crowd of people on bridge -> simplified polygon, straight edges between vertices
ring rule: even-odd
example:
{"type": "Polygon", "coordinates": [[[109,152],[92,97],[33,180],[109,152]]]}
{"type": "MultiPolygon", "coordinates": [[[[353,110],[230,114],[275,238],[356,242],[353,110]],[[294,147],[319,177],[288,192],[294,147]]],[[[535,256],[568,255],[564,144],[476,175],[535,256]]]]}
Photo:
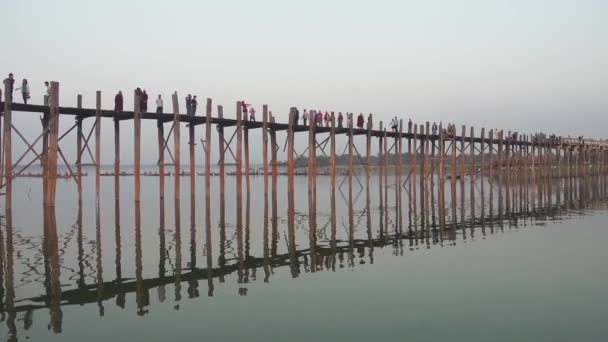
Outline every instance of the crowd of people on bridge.
{"type": "MultiPolygon", "coordinates": [[[[307,126],[312,125],[318,127],[331,127],[332,119],[334,119],[334,112],[318,110],[311,110],[303,109],[301,120],[303,126],[307,126]]],[[[346,112],[346,127],[344,123],[345,116],[339,111],[336,118],[337,123],[336,128],[340,129],[345,127],[349,128],[354,119],[354,114],[352,113],[346,112]]],[[[367,118],[367,126],[364,125],[366,121],[363,113],[360,113],[357,117],[355,124],[357,129],[365,129],[363,128],[373,129],[372,113],[370,113],[367,118]]],[[[298,107],[293,107],[290,113],[294,125],[300,125],[300,113],[298,107]]]]}

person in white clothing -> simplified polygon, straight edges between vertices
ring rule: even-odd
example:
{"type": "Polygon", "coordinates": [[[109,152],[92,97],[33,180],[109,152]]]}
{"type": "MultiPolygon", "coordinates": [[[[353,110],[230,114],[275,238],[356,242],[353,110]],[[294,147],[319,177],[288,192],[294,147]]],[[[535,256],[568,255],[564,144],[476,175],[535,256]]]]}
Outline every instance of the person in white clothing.
{"type": "Polygon", "coordinates": [[[163,101],[161,95],[159,94],[157,99],[156,100],[156,104],[157,108],[156,113],[161,114],[163,113],[163,101]]]}

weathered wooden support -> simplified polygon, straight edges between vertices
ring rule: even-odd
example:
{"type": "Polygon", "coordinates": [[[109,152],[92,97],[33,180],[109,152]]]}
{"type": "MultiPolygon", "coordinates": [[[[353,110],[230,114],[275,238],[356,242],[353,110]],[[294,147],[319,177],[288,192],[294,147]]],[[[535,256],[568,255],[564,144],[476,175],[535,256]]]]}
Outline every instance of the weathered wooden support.
{"type": "Polygon", "coordinates": [[[440,123],[439,128],[439,150],[438,148],[439,159],[438,182],[439,182],[438,191],[439,212],[440,226],[443,230],[445,223],[445,217],[444,213],[445,207],[445,166],[444,162],[445,152],[445,136],[444,131],[442,127],[442,123],[440,123]]]}
{"type": "MultiPolygon", "coordinates": [[[[242,224],[242,159],[243,134],[242,111],[242,104],[239,100],[236,104],[236,110],[237,114],[236,123],[236,136],[237,140],[236,151],[236,197],[237,235],[242,236],[243,225],[242,224]]],[[[242,238],[238,239],[239,244],[238,250],[242,252],[242,238]]]]}
{"type": "Polygon", "coordinates": [[[335,250],[336,246],[336,232],[337,228],[335,195],[336,165],[336,152],[335,129],[335,120],[334,111],[331,114],[330,142],[330,208],[330,214],[331,236],[330,241],[332,250],[336,251],[335,250]]]}
{"type": "Polygon", "coordinates": [[[177,91],[172,95],[173,113],[173,121],[174,129],[173,127],[174,149],[174,192],[175,212],[174,214],[176,219],[181,216],[179,211],[180,191],[181,162],[181,145],[179,113],[179,105],[177,91]]]}
{"type": "MultiPolygon", "coordinates": [[[[270,129],[271,154],[272,162],[271,160],[272,177],[271,181],[272,189],[271,199],[272,203],[272,239],[271,254],[272,256],[276,255],[276,243],[278,235],[278,210],[277,181],[278,175],[277,164],[277,155],[278,147],[276,139],[276,132],[274,129],[270,129]]],[[[274,124],[274,118],[271,111],[269,112],[270,122],[274,124]]]]}
{"type": "Polygon", "coordinates": [[[403,225],[402,208],[402,198],[401,189],[402,180],[401,182],[402,174],[402,166],[403,144],[402,145],[403,138],[403,121],[401,118],[399,121],[399,130],[396,144],[395,148],[397,152],[397,164],[396,179],[397,181],[395,185],[396,189],[396,202],[397,218],[398,218],[396,223],[397,231],[401,233],[403,225]]]}
{"type": "MultiPolygon", "coordinates": [[[[77,132],[76,143],[76,158],[77,180],[77,190],[79,198],[79,202],[83,201],[82,200],[82,147],[83,149],[82,142],[82,137],[83,133],[82,129],[82,125],[83,119],[79,115],[76,119],[77,132]]],[[[79,94],[77,97],[77,108],[82,110],[82,95],[79,94]]]]}
{"type": "MultiPolygon", "coordinates": [[[[460,203],[461,221],[464,225],[465,217],[465,148],[466,130],[466,126],[462,125],[460,144],[460,186],[460,203]]],[[[463,232],[465,231],[463,228],[463,232]]]]}
{"type": "Polygon", "coordinates": [[[383,160],[384,168],[383,166],[384,176],[383,174],[384,180],[384,193],[385,213],[384,218],[385,216],[385,229],[388,229],[388,206],[389,208],[388,201],[388,136],[385,128],[383,132],[383,160]]]}
{"type": "MultiPolygon", "coordinates": [[[[264,239],[264,254],[267,259],[268,255],[268,211],[268,190],[269,186],[268,175],[268,106],[263,104],[262,127],[262,156],[263,170],[264,182],[263,180],[264,188],[264,208],[263,221],[264,233],[263,231],[264,239]]],[[[274,146],[271,147],[274,149],[274,146]]]]}
{"type": "Polygon", "coordinates": [[[162,120],[157,120],[157,129],[158,149],[158,153],[159,157],[158,161],[159,175],[159,198],[162,209],[164,213],[165,188],[165,167],[164,148],[165,144],[164,129],[164,125],[162,120]]]}
{"type": "Polygon", "coordinates": [[[43,152],[47,154],[46,163],[47,161],[46,172],[48,185],[47,194],[47,205],[53,207],[55,206],[56,183],[57,177],[58,138],[59,124],[59,82],[51,82],[51,86],[49,104],[49,132],[48,149],[43,152]]]}
{"type": "Polygon", "coordinates": [[[451,206],[452,220],[453,228],[456,229],[457,221],[457,198],[456,200],[457,192],[456,188],[457,180],[457,154],[456,150],[457,140],[455,134],[455,129],[454,132],[454,136],[450,138],[452,139],[451,146],[451,162],[450,166],[451,170],[451,199],[450,197],[451,206]]]}
{"type": "Polygon", "coordinates": [[[470,159],[469,171],[470,187],[470,195],[471,217],[471,221],[474,222],[475,216],[475,143],[474,128],[472,125],[470,128],[470,143],[469,147],[470,159]]]}
{"type": "MultiPolygon", "coordinates": [[[[349,119],[348,130],[348,174],[349,196],[349,201],[352,200],[353,175],[353,143],[354,145],[353,138],[353,117],[354,116],[350,115],[348,121],[349,119]]],[[[397,182],[397,187],[399,187],[398,184],[397,182]]]]}
{"type": "Polygon", "coordinates": [[[250,194],[250,160],[249,155],[250,157],[249,150],[249,129],[246,125],[242,125],[243,129],[243,134],[244,142],[243,146],[245,163],[245,177],[246,193],[246,197],[249,198],[250,194]]]}
{"type": "MultiPolygon", "coordinates": [[[[383,143],[383,137],[379,135],[378,140],[378,181],[379,187],[378,185],[379,191],[379,207],[382,215],[384,205],[383,194],[383,185],[384,166],[383,143]]],[[[383,129],[383,123],[381,120],[379,123],[379,130],[382,131],[383,129]]],[[[333,129],[332,134],[333,136],[333,129]]]]}
{"type": "Polygon", "coordinates": [[[498,150],[497,154],[498,164],[497,172],[498,184],[498,205],[499,209],[498,210],[500,216],[502,213],[503,200],[502,195],[503,183],[503,141],[504,143],[503,136],[503,132],[502,130],[498,132],[498,150]]]}
{"type": "Polygon", "coordinates": [[[116,117],[114,120],[114,184],[115,200],[118,201],[120,190],[120,122],[116,117]]]}
{"type": "MultiPolygon", "coordinates": [[[[418,133],[418,125],[413,123],[413,132],[408,132],[413,134],[413,148],[408,157],[408,162],[410,162],[410,169],[408,173],[408,177],[410,177],[410,185],[409,189],[410,197],[410,201],[413,206],[413,210],[415,221],[417,220],[417,186],[416,177],[418,162],[417,163],[418,145],[419,138],[418,133]]],[[[417,225],[416,221],[413,225],[417,225]]]]}
{"type": "Polygon", "coordinates": [[[13,178],[12,171],[12,108],[13,88],[6,82],[4,85],[4,91],[5,97],[3,112],[4,129],[3,140],[4,174],[5,184],[5,204],[6,216],[8,217],[12,211],[12,180],[13,178]]]}
{"type": "MultiPolygon", "coordinates": [[[[316,171],[315,167],[316,153],[316,145],[315,130],[317,125],[313,120],[313,124],[309,125],[308,130],[308,169],[307,173],[308,187],[308,202],[309,216],[308,220],[309,226],[309,238],[312,243],[316,234],[316,201],[315,197],[316,189],[316,171]]],[[[289,116],[294,116],[296,108],[292,108],[289,116]]]]}
{"type": "Polygon", "coordinates": [[[505,164],[506,164],[504,173],[505,177],[505,197],[506,211],[509,212],[510,210],[510,202],[511,180],[511,152],[510,154],[512,137],[509,133],[507,137],[504,141],[505,164]]]}
{"type": "Polygon", "coordinates": [[[371,133],[372,124],[371,120],[368,119],[367,125],[366,140],[366,184],[367,192],[369,192],[370,183],[371,171],[371,142],[372,138],[371,133]]]}
{"type": "Polygon", "coordinates": [[[100,166],[101,136],[101,91],[96,91],[96,103],[95,126],[95,181],[96,197],[96,201],[99,202],[100,200],[100,166]]]}
{"type": "MultiPolygon", "coordinates": [[[[211,136],[212,132],[211,128],[212,124],[212,99],[207,98],[206,107],[205,138],[205,213],[206,251],[208,256],[207,261],[207,267],[209,271],[212,266],[212,261],[211,257],[212,253],[211,208],[211,188],[210,184],[211,168],[211,156],[212,138],[211,136]]],[[[211,296],[213,292],[213,284],[210,279],[208,295],[211,296]]]]}
{"type": "MultiPolygon", "coordinates": [[[[188,124],[189,146],[189,174],[190,196],[190,209],[191,227],[195,227],[196,217],[196,174],[195,147],[196,143],[195,132],[195,126],[191,123],[188,124]]],[[[206,112],[211,110],[211,106],[210,99],[207,99],[206,108],[206,112]]]]}
{"type": "Polygon", "coordinates": [[[134,199],[137,208],[139,206],[141,193],[140,181],[141,157],[141,97],[136,90],[134,93],[134,114],[133,118],[134,122],[134,187],[134,199]]]}
{"type": "MultiPolygon", "coordinates": [[[[224,130],[224,126],[220,124],[216,126],[218,132],[219,162],[218,160],[219,169],[220,191],[220,204],[223,206],[225,202],[225,147],[224,130]]],[[[218,119],[221,120],[223,119],[223,106],[219,105],[217,107],[218,115],[218,119]]]]}

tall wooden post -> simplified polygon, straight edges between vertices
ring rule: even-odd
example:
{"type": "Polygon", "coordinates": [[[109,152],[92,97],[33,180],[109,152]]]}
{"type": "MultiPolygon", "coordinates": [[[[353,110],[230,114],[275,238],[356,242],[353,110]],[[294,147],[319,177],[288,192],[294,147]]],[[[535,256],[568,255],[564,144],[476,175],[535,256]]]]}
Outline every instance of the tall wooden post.
{"type": "Polygon", "coordinates": [[[457,219],[456,194],[457,194],[456,189],[457,167],[456,150],[457,138],[456,140],[455,128],[454,131],[454,136],[452,137],[451,152],[451,166],[450,164],[451,170],[451,207],[453,228],[456,229],[457,219]]]}
{"type": "Polygon", "coordinates": [[[47,204],[53,208],[55,205],[56,184],[57,176],[57,166],[58,144],[59,118],[59,82],[51,82],[51,91],[49,103],[50,110],[49,123],[49,146],[48,151],[44,151],[47,155],[48,195],[47,204]]]}
{"type": "Polygon", "coordinates": [[[161,211],[164,212],[165,188],[165,169],[164,148],[165,144],[164,131],[164,125],[161,119],[157,120],[157,125],[158,153],[159,157],[158,161],[159,173],[159,196],[161,207],[161,211]]]}
{"type": "Polygon", "coordinates": [[[245,169],[246,192],[247,199],[250,195],[250,170],[249,147],[249,129],[245,123],[243,126],[244,140],[243,150],[244,148],[245,169]]]}
{"type": "Polygon", "coordinates": [[[119,184],[120,176],[120,121],[116,116],[114,119],[114,184],[115,200],[118,201],[120,190],[120,182],[119,184]]]}
{"type": "MultiPolygon", "coordinates": [[[[76,121],[77,130],[76,149],[77,150],[76,155],[76,163],[77,173],[79,203],[82,199],[82,138],[83,134],[82,127],[82,122],[83,120],[81,116],[77,116],[76,121]]],[[[77,97],[77,108],[80,109],[82,108],[82,95],[79,94],[77,97]]]]}
{"type": "MultiPolygon", "coordinates": [[[[242,222],[242,156],[243,135],[242,112],[242,104],[239,100],[236,104],[236,110],[237,114],[236,123],[237,121],[236,130],[237,141],[236,150],[236,196],[237,236],[242,237],[242,231],[243,227],[242,222]]],[[[238,248],[240,254],[242,250],[242,238],[239,238],[238,241],[238,248]]]]}
{"type": "MultiPolygon", "coordinates": [[[[211,168],[211,155],[212,139],[211,135],[212,117],[212,99],[208,98],[207,97],[206,108],[205,137],[205,216],[206,238],[207,253],[210,257],[212,253],[211,221],[211,198],[210,194],[211,190],[210,184],[211,168]]],[[[212,261],[209,256],[207,263],[208,269],[211,269],[211,265],[212,261]]],[[[211,275],[207,275],[211,278],[211,275]]],[[[211,288],[209,292],[211,294],[211,288]]]]}
{"type": "Polygon", "coordinates": [[[12,171],[12,105],[13,89],[5,82],[4,87],[5,100],[4,103],[3,117],[4,125],[3,140],[4,174],[6,187],[5,188],[5,201],[6,217],[8,218],[12,211],[12,180],[13,176],[12,171]]]}
{"type": "Polygon", "coordinates": [[[173,130],[174,142],[174,173],[175,171],[174,186],[175,216],[176,222],[180,216],[179,208],[180,192],[181,163],[180,129],[179,110],[179,106],[177,92],[175,92],[172,96],[173,112],[174,110],[173,118],[174,126],[173,130]]]}
{"type": "MultiPolygon", "coordinates": [[[[220,203],[221,209],[223,209],[225,202],[225,150],[224,127],[220,124],[217,125],[218,136],[219,158],[219,169],[220,191],[220,203]]],[[[217,107],[219,121],[223,120],[223,106],[219,105],[217,107]]],[[[223,217],[224,212],[220,209],[220,217],[223,217]]]]}
{"type": "Polygon", "coordinates": [[[349,194],[349,198],[352,198],[353,176],[353,136],[353,117],[351,114],[349,117],[348,141],[348,174],[349,194]]]}
{"type": "MultiPolygon", "coordinates": [[[[470,181],[470,194],[471,216],[471,221],[474,222],[475,216],[475,145],[474,128],[472,125],[470,128],[470,143],[469,147],[470,155],[469,175],[470,181]]],[[[464,159],[464,154],[463,157],[464,159]]]]}
{"type": "Polygon", "coordinates": [[[262,142],[262,156],[264,180],[264,217],[263,221],[264,233],[264,255],[267,256],[268,245],[267,240],[268,242],[268,190],[269,186],[268,177],[268,106],[263,104],[263,111],[262,142]]]}
{"type": "MultiPolygon", "coordinates": [[[[416,179],[417,157],[417,152],[418,146],[417,148],[419,138],[418,135],[418,125],[414,123],[413,128],[413,149],[408,157],[411,161],[410,163],[411,167],[408,174],[410,178],[410,189],[411,196],[410,200],[413,204],[413,208],[414,216],[417,217],[417,202],[416,179]]],[[[416,223],[413,224],[416,225],[416,223]]]]}
{"type": "Polygon", "coordinates": [[[397,151],[397,172],[396,177],[397,181],[396,186],[396,198],[397,214],[398,219],[396,224],[398,232],[402,232],[403,223],[402,210],[402,173],[402,164],[403,146],[402,142],[403,134],[403,121],[404,120],[400,119],[399,124],[399,130],[397,139],[397,143],[398,143],[396,147],[397,151]]]}
{"type": "Polygon", "coordinates": [[[141,99],[137,92],[134,92],[134,158],[134,199],[136,203],[136,207],[139,206],[141,193],[140,183],[141,153],[141,99]]]}
{"type": "Polygon", "coordinates": [[[445,208],[445,167],[444,163],[445,149],[445,137],[444,132],[442,127],[442,123],[440,123],[439,128],[439,147],[438,151],[439,157],[439,172],[438,170],[439,177],[438,182],[439,180],[438,193],[439,211],[440,225],[442,229],[445,222],[445,216],[444,212],[445,208]]]}
{"type": "Polygon", "coordinates": [[[95,178],[96,200],[98,204],[100,200],[100,167],[101,165],[100,160],[101,138],[101,91],[96,91],[96,105],[95,128],[95,178]]]}
{"type": "MultiPolygon", "coordinates": [[[[383,211],[384,204],[383,201],[383,184],[384,164],[383,159],[384,161],[383,150],[383,137],[378,135],[378,170],[379,198],[380,210],[383,211]]],[[[382,132],[383,130],[383,123],[381,120],[379,123],[379,131],[382,132]]]]}
{"type": "MultiPolygon", "coordinates": [[[[270,129],[271,154],[272,162],[271,160],[272,177],[271,181],[272,195],[271,199],[272,203],[272,240],[271,255],[276,255],[276,244],[275,242],[278,235],[278,222],[277,183],[278,174],[277,163],[277,151],[276,132],[274,129],[270,129]]],[[[270,122],[274,124],[274,117],[272,116],[272,112],[269,112],[270,122]]]]}
{"type": "Polygon", "coordinates": [[[460,142],[461,142],[460,153],[460,186],[461,216],[461,220],[464,225],[465,213],[465,156],[465,148],[466,130],[466,126],[462,125],[461,137],[460,142]]]}
{"type": "MultiPolygon", "coordinates": [[[[195,220],[196,206],[196,181],[195,142],[196,144],[195,135],[195,127],[193,123],[188,123],[189,133],[189,169],[190,191],[190,209],[191,227],[195,226],[196,218],[195,220]]],[[[206,112],[211,110],[211,103],[210,99],[207,99],[206,108],[206,112]]]]}

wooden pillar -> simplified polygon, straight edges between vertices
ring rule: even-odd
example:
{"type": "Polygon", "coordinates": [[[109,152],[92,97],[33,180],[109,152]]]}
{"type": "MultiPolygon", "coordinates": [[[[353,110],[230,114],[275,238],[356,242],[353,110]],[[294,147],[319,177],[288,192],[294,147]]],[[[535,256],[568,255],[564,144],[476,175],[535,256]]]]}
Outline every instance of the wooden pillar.
{"type": "MultiPolygon", "coordinates": [[[[383,199],[383,184],[384,164],[383,159],[384,161],[383,150],[383,137],[378,135],[378,143],[379,141],[378,148],[378,174],[379,194],[379,198],[380,210],[382,211],[384,206],[383,199]]],[[[379,131],[382,132],[383,130],[383,123],[381,120],[379,123],[379,131]]]]}
{"type": "Polygon", "coordinates": [[[438,151],[439,157],[438,183],[439,181],[438,192],[439,211],[440,225],[443,229],[445,222],[445,167],[444,163],[445,149],[445,137],[444,132],[442,127],[442,123],[440,123],[439,128],[439,147],[438,151]]]}
{"type": "Polygon", "coordinates": [[[399,130],[397,139],[397,143],[398,143],[396,147],[397,151],[397,173],[396,194],[397,198],[396,203],[397,208],[398,218],[396,225],[398,228],[398,232],[402,232],[403,223],[402,210],[402,166],[403,144],[403,121],[401,118],[399,121],[399,130]]]}
{"type": "Polygon", "coordinates": [[[134,118],[133,116],[134,124],[134,189],[134,198],[137,207],[140,202],[140,180],[141,148],[141,100],[139,95],[134,91],[134,118]]]}
{"type": "Polygon", "coordinates": [[[59,82],[51,82],[51,91],[49,103],[50,110],[49,123],[49,147],[47,152],[47,164],[48,162],[47,170],[49,186],[48,191],[48,197],[47,202],[49,206],[54,207],[55,203],[57,172],[58,141],[59,121],[59,82]]]}
{"type": "Polygon", "coordinates": [[[506,164],[505,169],[505,196],[506,210],[509,211],[510,209],[510,193],[511,185],[510,187],[511,173],[511,156],[510,158],[511,140],[512,138],[510,133],[504,141],[504,145],[505,161],[506,164]]]}
{"type": "Polygon", "coordinates": [[[457,218],[456,195],[457,194],[456,189],[456,181],[457,175],[456,171],[457,169],[456,148],[457,140],[455,134],[455,129],[453,138],[452,136],[451,153],[451,166],[450,164],[451,170],[451,207],[453,228],[456,229],[457,218]]]}
{"type": "Polygon", "coordinates": [[[174,171],[175,173],[174,184],[175,218],[181,217],[180,216],[179,208],[180,192],[181,162],[180,129],[178,96],[176,92],[172,95],[173,109],[173,122],[174,126],[173,130],[174,144],[174,171]]]}
{"type": "Polygon", "coordinates": [[[262,148],[263,146],[262,155],[263,168],[264,180],[264,217],[263,221],[264,233],[264,255],[267,255],[268,245],[268,236],[267,232],[268,228],[268,190],[269,186],[268,177],[268,106],[263,104],[263,114],[262,118],[263,122],[262,131],[262,148]]]}
{"type": "Polygon", "coordinates": [[[161,209],[164,213],[165,186],[165,169],[164,148],[165,144],[164,131],[164,127],[163,120],[157,120],[158,151],[159,159],[158,163],[159,171],[159,197],[161,205],[161,209]]]}
{"type": "Polygon", "coordinates": [[[383,174],[384,180],[384,193],[385,215],[385,229],[388,229],[387,225],[388,223],[388,138],[386,128],[384,128],[383,133],[383,162],[384,166],[383,168],[384,176],[383,174]]]}
{"type": "Polygon", "coordinates": [[[101,91],[96,91],[96,104],[95,127],[95,178],[96,200],[98,204],[100,200],[100,168],[101,164],[100,160],[101,140],[100,132],[101,130],[101,91]]]}
{"type": "MultiPolygon", "coordinates": [[[[353,180],[353,119],[352,114],[349,118],[348,141],[348,174],[349,194],[353,195],[352,194],[353,180]]],[[[349,196],[350,199],[353,196],[349,196]]]]}
{"type": "Polygon", "coordinates": [[[370,170],[371,166],[371,138],[372,140],[371,133],[372,127],[371,120],[368,119],[367,124],[366,145],[366,184],[367,192],[369,193],[370,180],[371,172],[370,170]]]}
{"type": "MultiPolygon", "coordinates": [[[[236,123],[237,121],[236,130],[237,143],[236,148],[236,202],[237,230],[238,236],[242,236],[242,158],[243,133],[242,114],[242,104],[239,100],[236,104],[236,110],[237,114],[236,123]]],[[[242,249],[241,242],[242,238],[239,239],[239,251],[243,250],[242,249]]]]}
{"type": "Polygon", "coordinates": [[[119,183],[120,177],[120,121],[116,116],[114,119],[114,155],[114,184],[115,200],[118,201],[120,190],[120,181],[119,183]]]}
{"type": "MultiPolygon", "coordinates": [[[[82,146],[82,138],[83,134],[82,127],[82,122],[83,120],[81,116],[77,116],[76,121],[77,130],[76,149],[76,163],[77,173],[78,189],[79,203],[82,199],[82,146]]],[[[82,95],[79,94],[77,97],[77,108],[82,110],[82,95]]],[[[81,114],[79,111],[79,115],[81,114]]]]}
{"type": "Polygon", "coordinates": [[[471,217],[471,221],[474,222],[475,216],[475,145],[474,128],[472,125],[470,128],[470,143],[469,147],[470,155],[469,175],[470,181],[470,193],[471,217]]]}
{"type": "Polygon", "coordinates": [[[5,188],[5,201],[6,217],[8,218],[12,211],[12,180],[13,178],[12,171],[12,105],[13,89],[6,82],[4,86],[5,102],[4,100],[3,117],[4,124],[3,141],[4,173],[6,187],[5,188]]]}
{"type": "MultiPolygon", "coordinates": [[[[308,201],[309,217],[308,221],[309,225],[309,236],[312,241],[316,233],[314,232],[315,226],[314,221],[316,220],[315,207],[315,192],[316,183],[315,172],[316,174],[315,165],[315,160],[316,156],[315,154],[316,150],[315,141],[315,132],[316,122],[308,126],[308,168],[307,172],[308,190],[308,201]]],[[[290,116],[294,115],[296,109],[292,108],[290,112],[290,116]]],[[[315,267],[312,264],[311,267],[315,267]]]]}
{"type": "MultiPolygon", "coordinates": [[[[413,128],[413,148],[408,157],[411,161],[410,163],[411,167],[407,175],[410,177],[410,186],[409,190],[411,195],[410,200],[412,202],[414,215],[417,219],[417,201],[416,180],[417,158],[418,142],[419,138],[418,133],[418,125],[414,123],[413,128]]],[[[413,224],[416,225],[416,222],[413,224]]]]}
{"type": "MultiPolygon", "coordinates": [[[[210,184],[211,170],[211,158],[212,136],[211,138],[212,130],[211,131],[212,123],[212,99],[207,98],[206,107],[205,136],[205,216],[206,238],[207,254],[212,255],[211,230],[211,198],[210,194],[211,190],[210,184]]],[[[207,261],[208,269],[211,269],[211,261],[210,257],[207,261]]],[[[208,278],[212,278],[210,274],[208,278]]]]}
{"type": "MultiPolygon", "coordinates": [[[[221,123],[217,125],[218,136],[219,158],[219,163],[218,161],[219,169],[220,191],[220,204],[223,206],[225,202],[225,147],[224,128],[221,122],[223,119],[223,106],[219,105],[217,107],[218,115],[218,119],[221,123]]],[[[220,216],[223,217],[223,211],[221,211],[220,216]]]]}
{"type": "Polygon", "coordinates": [[[502,191],[503,169],[503,131],[501,130],[498,134],[499,141],[498,142],[498,166],[497,173],[498,183],[499,209],[499,215],[503,214],[502,213],[502,191]]]}
{"type": "Polygon", "coordinates": [[[461,216],[461,220],[464,226],[465,212],[465,148],[466,130],[466,126],[462,125],[461,135],[460,140],[461,144],[460,151],[460,186],[461,216]]]}
{"type": "MultiPolygon", "coordinates": [[[[191,227],[195,226],[196,218],[195,220],[196,206],[196,178],[195,145],[196,141],[195,134],[195,127],[192,122],[188,124],[189,142],[189,169],[190,191],[190,209],[191,227]]],[[[207,99],[206,108],[206,112],[211,110],[211,103],[210,99],[207,99]]]]}
{"type": "MultiPolygon", "coordinates": [[[[272,177],[271,181],[272,189],[272,199],[271,197],[272,205],[272,242],[273,240],[271,251],[273,256],[276,255],[276,243],[274,243],[278,234],[278,224],[277,183],[278,174],[277,163],[277,151],[278,151],[276,139],[276,131],[271,128],[270,131],[271,153],[271,159],[272,177]]],[[[269,112],[270,122],[274,124],[274,118],[271,111],[269,112]]]]}
{"type": "Polygon", "coordinates": [[[250,169],[249,146],[249,128],[248,128],[246,123],[245,122],[244,126],[242,122],[243,127],[244,143],[243,147],[244,151],[245,167],[245,173],[246,191],[246,195],[248,199],[250,195],[250,169]]]}

